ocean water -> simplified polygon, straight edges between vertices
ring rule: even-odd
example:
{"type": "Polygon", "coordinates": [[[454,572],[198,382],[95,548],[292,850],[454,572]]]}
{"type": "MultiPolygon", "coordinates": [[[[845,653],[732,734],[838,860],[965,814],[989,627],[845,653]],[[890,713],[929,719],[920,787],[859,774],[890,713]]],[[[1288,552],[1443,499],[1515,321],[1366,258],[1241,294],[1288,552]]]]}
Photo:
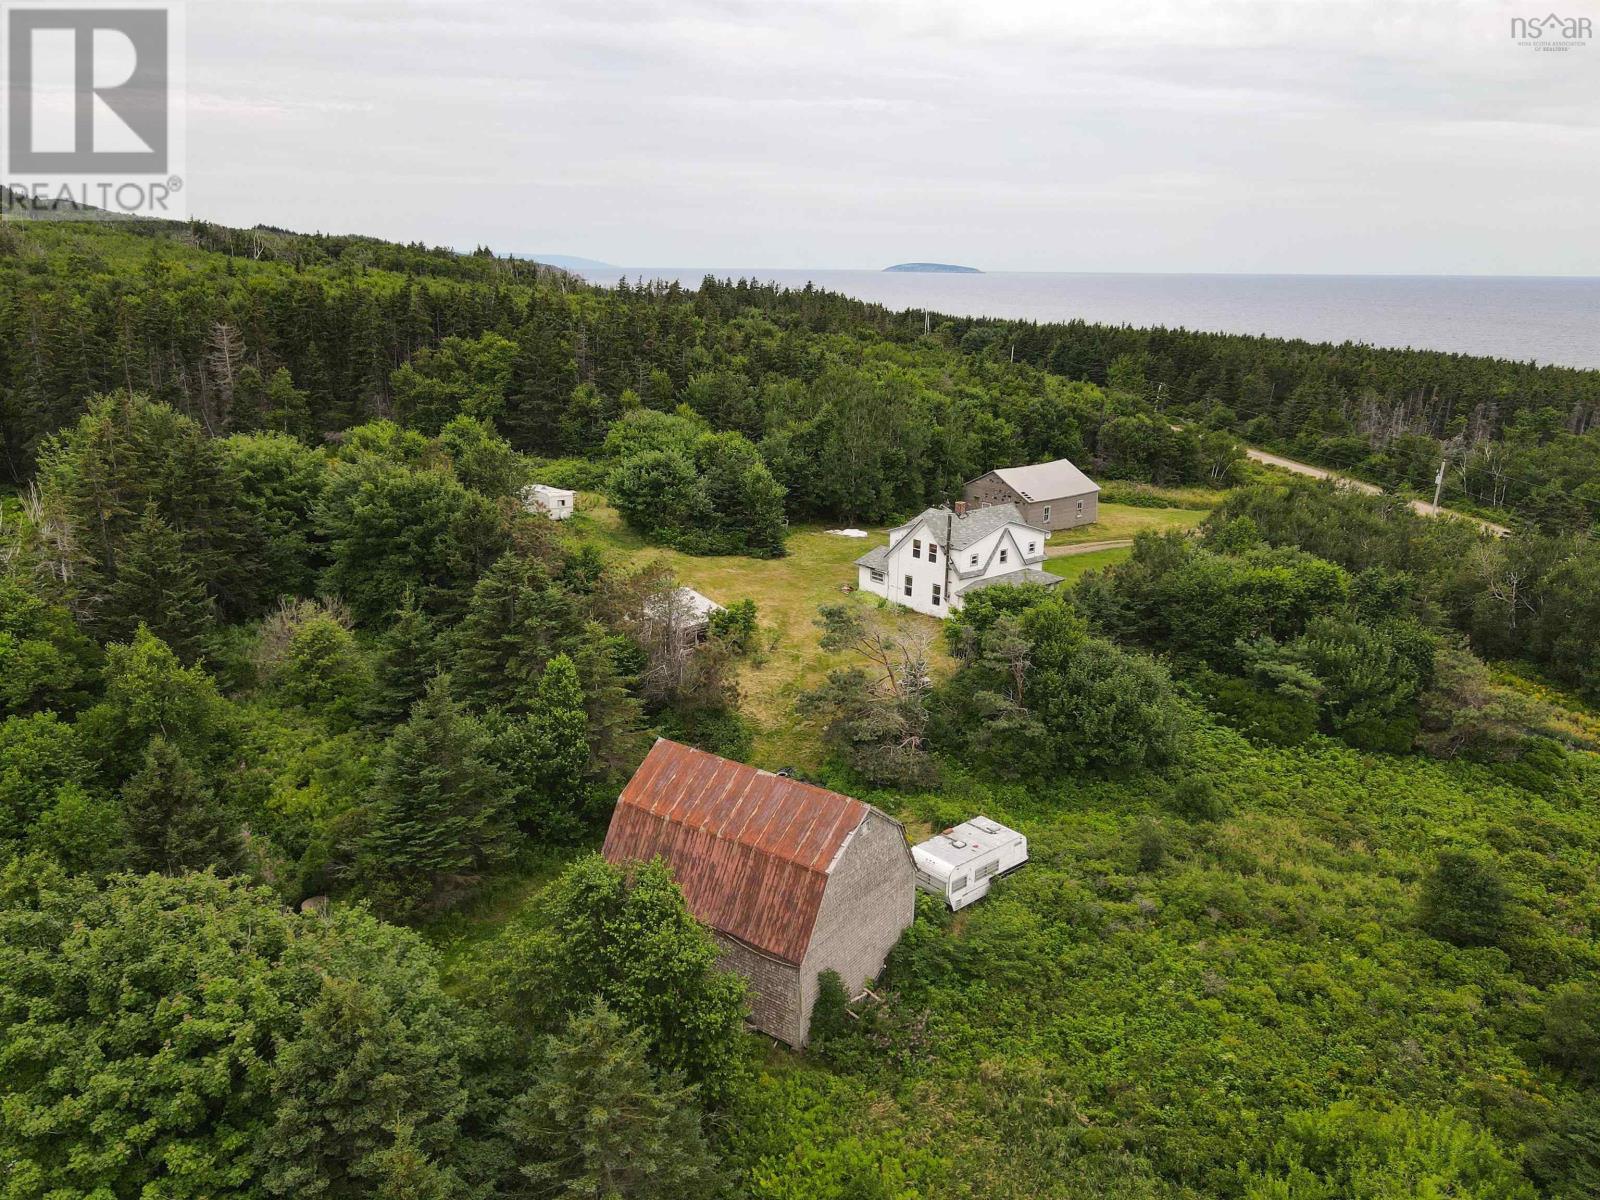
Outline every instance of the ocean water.
{"type": "Polygon", "coordinates": [[[927,309],[936,313],[1059,321],[1077,318],[1099,323],[1177,327],[1199,330],[1426,349],[1600,369],[1600,277],[1230,275],[1003,272],[976,274],[888,273],[878,271],[735,268],[627,268],[584,271],[594,283],[614,283],[619,276],[668,279],[696,287],[704,276],[751,278],[799,287],[807,283],[898,309],[927,309]]]}

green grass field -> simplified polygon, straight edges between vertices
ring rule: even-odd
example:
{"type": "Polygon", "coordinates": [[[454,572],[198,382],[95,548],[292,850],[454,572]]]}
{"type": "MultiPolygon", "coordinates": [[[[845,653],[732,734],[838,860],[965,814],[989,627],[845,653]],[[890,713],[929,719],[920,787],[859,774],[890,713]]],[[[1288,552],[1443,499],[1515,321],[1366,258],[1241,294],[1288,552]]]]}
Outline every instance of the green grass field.
{"type": "Polygon", "coordinates": [[[1159,502],[1159,506],[1209,511],[1219,503],[1226,491],[1197,485],[1183,486],[1160,486],[1151,484],[1110,480],[1103,483],[1101,494],[1102,505],[1118,503],[1130,498],[1136,497],[1159,502]]]}
{"type": "MultiPolygon", "coordinates": [[[[818,767],[822,752],[814,730],[793,711],[799,693],[820,683],[829,670],[848,664],[848,657],[823,651],[814,621],[820,605],[842,601],[879,606],[879,599],[844,590],[855,584],[854,559],[884,539],[887,530],[869,529],[869,539],[852,539],[829,534],[824,526],[798,525],[790,533],[784,559],[761,560],[738,556],[695,556],[652,545],[626,526],[599,494],[582,493],[577,515],[563,527],[568,537],[596,542],[608,557],[641,566],[654,560],[666,564],[683,583],[725,605],[748,597],[757,603],[764,648],[745,668],[741,677],[742,710],[757,729],[752,762],[762,767],[818,767]]],[[[1207,515],[1196,509],[1156,509],[1104,503],[1097,523],[1054,535],[1051,545],[1074,545],[1133,537],[1137,532],[1192,529],[1207,515]]],[[[1125,547],[1046,559],[1045,568],[1069,581],[1127,558],[1125,547]]],[[[932,637],[931,665],[936,679],[950,669],[935,619],[890,608],[891,619],[922,630],[932,637]]]]}
{"type": "MultiPolygon", "coordinates": [[[[748,597],[756,602],[763,635],[762,648],[741,675],[742,710],[757,728],[753,764],[769,768],[820,765],[821,749],[814,730],[793,712],[797,695],[821,682],[829,670],[848,664],[848,656],[824,652],[814,620],[821,605],[840,602],[880,605],[878,598],[843,590],[856,583],[855,558],[883,540],[883,530],[871,530],[869,539],[843,538],[816,526],[798,526],[791,530],[784,559],[761,560],[738,556],[699,557],[650,545],[626,526],[600,496],[585,493],[580,499],[580,512],[566,524],[571,536],[596,542],[612,559],[625,558],[637,566],[656,560],[670,567],[680,582],[725,605],[748,597]]],[[[936,677],[951,666],[937,637],[940,623],[932,618],[890,608],[890,619],[921,629],[933,639],[931,662],[936,677]]]]}
{"type": "Polygon", "coordinates": [[[1130,547],[1117,547],[1078,554],[1047,558],[1043,565],[1043,569],[1072,583],[1090,570],[1103,570],[1127,559],[1132,552],[1130,547]]]}
{"type": "Polygon", "coordinates": [[[1092,524],[1053,533],[1051,547],[1130,538],[1141,532],[1165,532],[1191,529],[1199,525],[1208,514],[1208,510],[1185,508],[1149,508],[1103,502],[1099,507],[1098,520],[1092,524]]]}

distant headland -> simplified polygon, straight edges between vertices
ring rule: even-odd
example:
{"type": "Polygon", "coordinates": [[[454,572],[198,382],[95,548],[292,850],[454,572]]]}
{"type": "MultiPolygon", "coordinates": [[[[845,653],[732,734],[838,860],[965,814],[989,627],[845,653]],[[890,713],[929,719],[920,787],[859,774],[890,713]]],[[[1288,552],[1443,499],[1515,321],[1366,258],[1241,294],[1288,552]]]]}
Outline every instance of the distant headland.
{"type": "Polygon", "coordinates": [[[983,273],[981,270],[968,266],[928,262],[912,262],[898,264],[884,268],[885,272],[953,273],[983,273]]]}

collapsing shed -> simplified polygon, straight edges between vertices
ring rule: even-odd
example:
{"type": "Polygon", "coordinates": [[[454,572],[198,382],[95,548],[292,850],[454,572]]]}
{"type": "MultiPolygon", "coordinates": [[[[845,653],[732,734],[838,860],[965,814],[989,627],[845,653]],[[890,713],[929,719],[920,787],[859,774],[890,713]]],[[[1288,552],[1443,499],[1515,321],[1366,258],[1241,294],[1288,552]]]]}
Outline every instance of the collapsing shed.
{"type": "Polygon", "coordinates": [[[619,797],[604,846],[604,857],[615,865],[661,857],[672,867],[691,914],[710,927],[721,949],[721,965],[745,976],[751,984],[751,1021],[757,1028],[795,1047],[805,1043],[820,972],[836,970],[851,991],[858,992],[875,977],[914,914],[914,870],[901,824],[864,802],[663,739],[659,739],[619,797]]]}

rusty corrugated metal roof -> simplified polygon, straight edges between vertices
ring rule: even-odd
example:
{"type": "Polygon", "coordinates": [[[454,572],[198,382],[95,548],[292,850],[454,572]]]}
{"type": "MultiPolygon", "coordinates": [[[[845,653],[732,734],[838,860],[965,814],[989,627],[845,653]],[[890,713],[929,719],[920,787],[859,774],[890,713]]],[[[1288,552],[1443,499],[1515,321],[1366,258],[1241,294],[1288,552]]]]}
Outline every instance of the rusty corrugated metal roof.
{"type": "Polygon", "coordinates": [[[795,965],[804,958],[830,868],[839,850],[869,812],[867,804],[661,738],[620,794],[604,846],[604,856],[614,864],[662,856],[672,868],[692,914],[713,928],[795,965]]]}

